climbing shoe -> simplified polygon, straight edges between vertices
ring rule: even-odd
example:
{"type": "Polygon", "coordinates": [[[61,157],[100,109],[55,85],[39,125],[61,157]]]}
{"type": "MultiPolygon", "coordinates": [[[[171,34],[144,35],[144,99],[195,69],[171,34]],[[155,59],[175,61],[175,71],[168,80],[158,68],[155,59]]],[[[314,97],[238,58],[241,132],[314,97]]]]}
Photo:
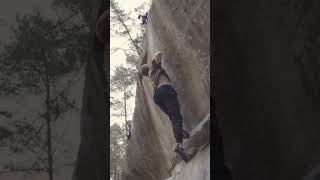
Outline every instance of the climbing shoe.
{"type": "Polygon", "coordinates": [[[180,143],[176,143],[176,146],[174,148],[174,152],[177,152],[182,150],[183,152],[182,144],[180,143]]]}
{"type": "Polygon", "coordinates": [[[182,147],[182,144],[181,143],[177,143],[175,147],[174,152],[178,153],[183,160],[187,163],[191,158],[190,155],[187,154],[182,147]]]}
{"type": "Polygon", "coordinates": [[[187,131],[183,130],[183,137],[184,139],[188,139],[190,135],[189,134],[187,131]]]}

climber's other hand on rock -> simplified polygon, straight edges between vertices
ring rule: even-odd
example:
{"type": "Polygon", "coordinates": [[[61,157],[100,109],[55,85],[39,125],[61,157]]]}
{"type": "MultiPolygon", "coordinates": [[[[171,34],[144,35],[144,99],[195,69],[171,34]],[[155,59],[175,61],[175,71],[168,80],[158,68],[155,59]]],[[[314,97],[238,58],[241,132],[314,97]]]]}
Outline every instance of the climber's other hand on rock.
{"type": "Polygon", "coordinates": [[[149,70],[149,66],[147,64],[143,64],[140,68],[140,73],[144,76],[148,76],[149,70]]]}
{"type": "Polygon", "coordinates": [[[158,64],[161,63],[162,57],[162,52],[158,51],[159,52],[155,53],[155,59],[152,60],[156,63],[154,64],[158,64]]]}

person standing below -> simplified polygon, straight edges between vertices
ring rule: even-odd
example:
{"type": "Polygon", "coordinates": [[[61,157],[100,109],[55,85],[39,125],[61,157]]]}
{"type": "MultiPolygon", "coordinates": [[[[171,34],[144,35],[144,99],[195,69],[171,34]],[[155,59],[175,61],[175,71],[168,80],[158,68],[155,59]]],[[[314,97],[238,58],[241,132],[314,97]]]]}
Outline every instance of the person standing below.
{"type": "Polygon", "coordinates": [[[140,69],[140,73],[144,76],[149,77],[149,81],[153,90],[153,98],[155,103],[159,106],[162,111],[168,115],[171,121],[174,136],[176,141],[176,145],[173,151],[177,152],[183,150],[182,146],[182,142],[183,138],[188,138],[189,134],[183,130],[183,120],[182,116],[180,112],[180,105],[177,97],[177,93],[173,87],[171,86],[169,77],[161,65],[162,56],[162,52],[157,52],[152,62],[151,68],[146,64],[142,65],[140,69]]]}
{"type": "Polygon", "coordinates": [[[132,124],[128,124],[128,135],[127,136],[129,141],[131,137],[131,130],[132,132],[131,125],[132,124]]]}

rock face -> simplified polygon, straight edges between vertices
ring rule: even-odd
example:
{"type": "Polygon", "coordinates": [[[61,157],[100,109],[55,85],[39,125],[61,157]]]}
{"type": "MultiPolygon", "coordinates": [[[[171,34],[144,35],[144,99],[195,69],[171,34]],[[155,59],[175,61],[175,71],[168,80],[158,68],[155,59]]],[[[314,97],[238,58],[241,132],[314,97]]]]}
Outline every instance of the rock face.
{"type": "Polygon", "coordinates": [[[319,106],[320,90],[319,79],[320,75],[319,50],[319,13],[316,9],[320,7],[318,1],[280,1],[276,0],[264,1],[258,0],[248,1],[225,0],[227,1],[215,1],[213,12],[214,30],[214,41],[215,55],[213,63],[214,78],[210,79],[215,85],[217,114],[220,120],[221,130],[224,142],[225,158],[232,172],[235,179],[256,180],[289,180],[314,179],[319,178],[320,138],[319,134],[320,116],[319,106]]]}
{"type": "Polygon", "coordinates": [[[210,1],[206,0],[202,0],[198,1],[194,0],[189,1],[181,0],[174,1],[164,0],[153,1],[150,11],[142,55],[142,60],[141,64],[151,64],[153,56],[156,51],[162,51],[164,56],[162,64],[171,79],[171,83],[177,92],[182,114],[184,119],[184,129],[191,132],[191,137],[185,145],[187,151],[195,154],[192,160],[187,164],[178,159],[172,164],[171,160],[174,156],[173,150],[175,143],[170,120],[156,105],[153,101],[152,94],[152,90],[147,81],[147,78],[143,77],[137,84],[135,108],[132,127],[133,131],[127,150],[127,157],[124,163],[125,168],[122,179],[133,180],[143,179],[158,180],[170,178],[173,179],[209,179],[209,161],[210,139],[209,134],[210,130],[209,79],[210,70],[209,53],[209,13],[210,1]]]}

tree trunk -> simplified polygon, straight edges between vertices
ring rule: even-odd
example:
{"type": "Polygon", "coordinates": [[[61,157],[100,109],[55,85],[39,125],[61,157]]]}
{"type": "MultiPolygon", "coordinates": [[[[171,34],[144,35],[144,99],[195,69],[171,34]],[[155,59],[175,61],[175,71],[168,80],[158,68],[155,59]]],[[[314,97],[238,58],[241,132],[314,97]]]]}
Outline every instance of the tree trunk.
{"type": "Polygon", "coordinates": [[[115,159],[116,161],[114,163],[114,180],[117,180],[118,176],[117,178],[117,156],[115,159]]]}
{"type": "MultiPolygon", "coordinates": [[[[127,99],[126,94],[126,90],[124,87],[124,103],[125,115],[125,119],[126,127],[129,127],[128,126],[127,115],[127,99]]],[[[128,128],[125,129],[127,129],[127,132],[126,132],[128,135],[128,128]]]]}
{"type": "Polygon", "coordinates": [[[117,15],[119,19],[119,20],[124,27],[125,28],[130,40],[134,46],[138,55],[140,56],[140,52],[138,46],[133,39],[128,28],[121,18],[121,17],[117,15]]]}
{"type": "Polygon", "coordinates": [[[46,96],[46,101],[45,99],[46,105],[46,117],[45,115],[47,126],[47,147],[48,165],[48,170],[49,180],[53,180],[53,164],[52,151],[51,132],[51,116],[50,97],[50,83],[48,66],[47,59],[45,53],[43,49],[41,49],[43,56],[44,60],[45,72],[45,80],[46,96]]]}
{"type": "Polygon", "coordinates": [[[48,72],[45,73],[47,74],[46,77],[46,112],[47,130],[47,142],[48,152],[47,150],[48,156],[48,166],[49,164],[48,170],[49,180],[53,180],[53,165],[52,150],[51,133],[51,115],[50,110],[51,112],[50,103],[50,86],[49,81],[48,72]]]}
{"type": "MultiPolygon", "coordinates": [[[[53,180],[53,162],[52,153],[51,138],[51,128],[50,121],[52,120],[48,119],[47,120],[47,131],[48,147],[48,159],[49,169],[48,167],[49,180],[53,180]]],[[[48,117],[50,116],[49,114],[48,117]]]]}

